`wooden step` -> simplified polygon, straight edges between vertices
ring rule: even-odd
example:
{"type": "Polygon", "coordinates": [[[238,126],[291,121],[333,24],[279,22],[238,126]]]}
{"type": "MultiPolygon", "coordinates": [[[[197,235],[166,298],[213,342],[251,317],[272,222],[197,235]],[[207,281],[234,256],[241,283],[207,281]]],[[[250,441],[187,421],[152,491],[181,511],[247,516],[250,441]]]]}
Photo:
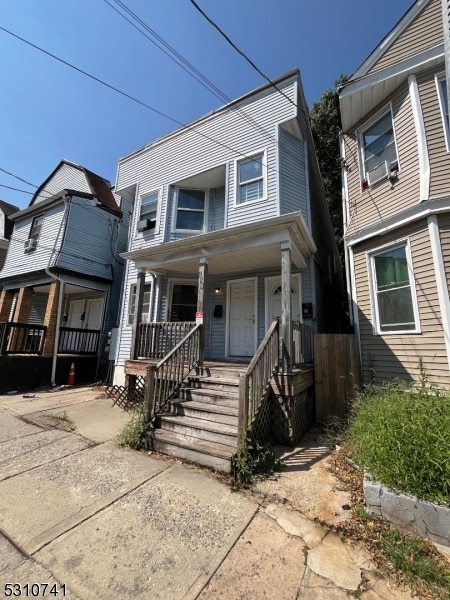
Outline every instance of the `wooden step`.
{"type": "Polygon", "coordinates": [[[209,377],[214,378],[223,378],[236,380],[238,381],[241,374],[245,373],[247,366],[243,365],[236,366],[214,366],[206,365],[202,367],[198,367],[195,369],[196,375],[209,377]]]}
{"type": "Polygon", "coordinates": [[[204,420],[238,426],[238,406],[232,406],[208,403],[191,400],[175,399],[170,402],[170,404],[173,408],[173,412],[177,414],[204,420]]]}
{"type": "Polygon", "coordinates": [[[224,445],[181,435],[171,431],[157,429],[154,434],[153,445],[153,449],[164,454],[205,466],[224,473],[231,473],[231,458],[234,453],[234,449],[224,445]]]}
{"type": "Polygon", "coordinates": [[[157,424],[157,428],[176,433],[189,437],[213,442],[228,446],[235,449],[237,448],[237,443],[238,427],[232,425],[194,418],[181,415],[162,414],[158,417],[157,424]]]}
{"type": "Polygon", "coordinates": [[[216,404],[226,406],[238,406],[239,402],[238,393],[225,392],[220,390],[187,387],[179,389],[179,398],[185,400],[193,400],[210,404],[216,404]]]}
{"type": "Polygon", "coordinates": [[[234,393],[234,392],[238,393],[239,389],[239,380],[235,378],[216,377],[204,376],[194,376],[188,378],[188,387],[192,387],[204,389],[216,389],[214,390],[229,392],[234,393]]]}

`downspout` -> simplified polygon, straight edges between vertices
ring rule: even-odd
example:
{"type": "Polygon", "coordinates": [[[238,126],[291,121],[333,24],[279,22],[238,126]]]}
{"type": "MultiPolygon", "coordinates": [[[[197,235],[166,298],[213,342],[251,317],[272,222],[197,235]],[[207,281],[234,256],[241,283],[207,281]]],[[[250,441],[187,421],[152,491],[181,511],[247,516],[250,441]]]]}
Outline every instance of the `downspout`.
{"type": "MultiPolygon", "coordinates": [[[[56,324],[55,339],[52,362],[51,379],[51,386],[54,387],[56,386],[55,378],[57,362],[57,356],[59,341],[59,333],[61,313],[64,294],[64,280],[57,275],[49,271],[53,257],[56,252],[56,246],[63,226],[67,223],[70,212],[71,205],[66,194],[64,202],[70,206],[61,221],[61,222],[50,257],[48,266],[44,269],[47,275],[53,279],[59,281],[60,283],[56,324]]],[[[63,246],[63,240],[60,245],[63,246]]]]}

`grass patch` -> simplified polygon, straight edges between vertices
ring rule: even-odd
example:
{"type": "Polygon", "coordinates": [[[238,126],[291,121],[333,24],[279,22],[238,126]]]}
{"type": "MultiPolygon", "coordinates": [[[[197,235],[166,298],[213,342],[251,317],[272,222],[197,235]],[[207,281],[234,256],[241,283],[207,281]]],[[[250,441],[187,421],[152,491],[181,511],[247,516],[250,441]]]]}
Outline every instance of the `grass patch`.
{"type": "Polygon", "coordinates": [[[117,442],[119,447],[129,447],[133,449],[138,450],[144,447],[146,435],[149,429],[149,424],[144,415],[144,412],[142,408],[138,408],[134,410],[129,421],[125,425],[118,438],[117,442]]]}
{"type": "Polygon", "coordinates": [[[383,389],[371,388],[360,394],[355,403],[349,427],[345,435],[352,448],[352,456],[356,463],[371,473],[375,479],[398,491],[416,496],[420,499],[450,505],[450,463],[448,459],[450,452],[450,396],[439,394],[422,380],[419,389],[402,389],[394,384],[383,389]]]}

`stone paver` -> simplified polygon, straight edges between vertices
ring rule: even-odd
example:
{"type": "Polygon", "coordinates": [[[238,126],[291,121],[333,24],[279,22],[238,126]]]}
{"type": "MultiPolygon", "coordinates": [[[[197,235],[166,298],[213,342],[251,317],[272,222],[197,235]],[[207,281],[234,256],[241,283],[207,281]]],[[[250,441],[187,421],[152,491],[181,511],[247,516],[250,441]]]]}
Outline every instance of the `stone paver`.
{"type": "Polygon", "coordinates": [[[299,513],[281,508],[277,505],[273,504],[269,504],[265,510],[266,514],[276,520],[279,525],[288,533],[302,538],[308,548],[312,548],[318,545],[327,534],[327,530],[318,524],[311,521],[299,513]]]}

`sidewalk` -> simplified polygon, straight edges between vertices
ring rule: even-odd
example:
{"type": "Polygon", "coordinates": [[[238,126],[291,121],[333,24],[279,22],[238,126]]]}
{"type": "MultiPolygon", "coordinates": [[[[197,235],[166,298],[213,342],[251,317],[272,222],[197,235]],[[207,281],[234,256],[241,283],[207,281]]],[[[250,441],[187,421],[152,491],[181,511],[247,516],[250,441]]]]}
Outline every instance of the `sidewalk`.
{"type": "Polygon", "coordinates": [[[258,492],[266,498],[232,492],[224,479],[171,459],[117,448],[114,439],[129,417],[96,390],[84,387],[50,392],[36,392],[35,398],[24,398],[20,395],[0,396],[0,594],[4,594],[6,583],[34,584],[46,582],[57,587],[65,597],[82,600],[123,598],[202,599],[347,599],[349,591],[367,600],[412,598],[409,593],[392,589],[386,582],[375,577],[370,559],[364,552],[312,521],[317,510],[341,510],[342,497],[326,487],[330,482],[305,485],[305,473],[311,483],[325,452],[320,448],[288,453],[286,470],[280,480],[264,482],[258,492]],[[284,508],[279,500],[288,497],[291,504],[304,513],[284,508]],[[309,495],[308,506],[299,506],[309,495]]]}

